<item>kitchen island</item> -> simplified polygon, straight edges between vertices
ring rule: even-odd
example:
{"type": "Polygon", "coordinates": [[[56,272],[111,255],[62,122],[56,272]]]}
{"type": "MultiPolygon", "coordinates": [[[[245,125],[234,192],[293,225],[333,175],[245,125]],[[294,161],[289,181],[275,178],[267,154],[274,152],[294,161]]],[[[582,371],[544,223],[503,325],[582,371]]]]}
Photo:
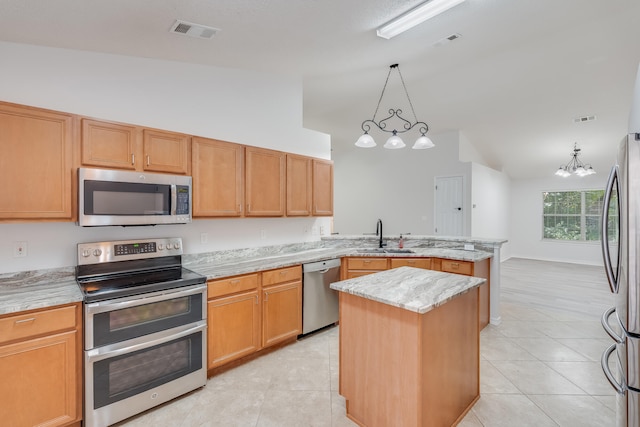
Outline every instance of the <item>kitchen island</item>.
{"type": "Polygon", "coordinates": [[[450,426],[458,423],[479,397],[478,287],[485,279],[407,267],[399,268],[335,283],[330,286],[339,292],[340,318],[340,351],[339,392],[346,400],[347,417],[362,426],[427,426],[431,427],[450,426]]]}

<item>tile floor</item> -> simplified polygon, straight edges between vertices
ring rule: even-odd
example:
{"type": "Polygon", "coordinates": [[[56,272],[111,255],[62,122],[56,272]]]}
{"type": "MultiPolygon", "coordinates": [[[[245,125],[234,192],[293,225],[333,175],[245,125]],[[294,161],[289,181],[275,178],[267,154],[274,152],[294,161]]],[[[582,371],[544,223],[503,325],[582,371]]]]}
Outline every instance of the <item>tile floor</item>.
{"type": "MultiPolygon", "coordinates": [[[[499,326],[489,325],[481,334],[481,398],[459,425],[463,427],[485,427],[514,426],[613,427],[615,423],[615,396],[600,367],[600,355],[611,341],[602,328],[599,321],[601,314],[614,303],[601,267],[597,267],[517,259],[510,259],[502,264],[502,322],[499,326]]],[[[214,377],[201,389],[116,425],[120,427],[155,426],[187,427],[346,426],[356,426],[345,417],[344,399],[338,394],[338,327],[323,331],[214,377]]]]}

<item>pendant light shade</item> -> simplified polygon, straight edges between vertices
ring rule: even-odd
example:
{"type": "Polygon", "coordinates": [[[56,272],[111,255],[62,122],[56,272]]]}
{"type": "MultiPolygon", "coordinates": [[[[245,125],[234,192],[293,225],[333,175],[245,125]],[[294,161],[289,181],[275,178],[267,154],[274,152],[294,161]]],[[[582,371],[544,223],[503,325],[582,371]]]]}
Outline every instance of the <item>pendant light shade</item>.
{"type": "Polygon", "coordinates": [[[577,157],[580,155],[581,149],[577,148],[577,143],[575,143],[573,152],[571,155],[571,160],[565,165],[560,166],[558,170],[555,173],[555,175],[565,178],[571,176],[572,173],[580,177],[591,175],[596,173],[592,166],[589,164],[585,164],[577,157]]]}
{"type": "Polygon", "coordinates": [[[406,145],[400,137],[396,135],[395,131],[392,136],[387,140],[383,147],[387,149],[400,149],[405,147],[406,145]]]}
{"type": "Polygon", "coordinates": [[[369,134],[365,132],[364,134],[360,136],[355,144],[357,147],[364,148],[371,148],[376,146],[377,145],[373,139],[369,134]]]}
{"type": "Polygon", "coordinates": [[[426,149],[434,147],[435,145],[431,140],[431,139],[424,135],[417,139],[415,143],[412,147],[412,149],[426,149]]]}

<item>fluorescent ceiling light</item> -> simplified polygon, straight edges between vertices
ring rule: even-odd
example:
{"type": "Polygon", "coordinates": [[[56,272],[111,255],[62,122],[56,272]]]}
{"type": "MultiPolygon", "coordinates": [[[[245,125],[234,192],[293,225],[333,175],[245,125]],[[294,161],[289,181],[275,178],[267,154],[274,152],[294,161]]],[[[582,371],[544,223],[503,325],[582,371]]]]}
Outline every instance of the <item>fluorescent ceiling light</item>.
{"type": "Polygon", "coordinates": [[[382,38],[389,39],[420,24],[425,21],[440,14],[453,7],[461,3],[466,0],[430,0],[399,16],[381,27],[377,31],[377,35],[382,38]]]}

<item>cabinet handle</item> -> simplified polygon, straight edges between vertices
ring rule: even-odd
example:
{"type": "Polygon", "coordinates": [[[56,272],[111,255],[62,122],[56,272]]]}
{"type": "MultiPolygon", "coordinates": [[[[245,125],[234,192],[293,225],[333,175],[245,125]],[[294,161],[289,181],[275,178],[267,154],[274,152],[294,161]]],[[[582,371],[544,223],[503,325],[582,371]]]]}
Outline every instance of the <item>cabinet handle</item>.
{"type": "Polygon", "coordinates": [[[282,275],[286,275],[287,273],[287,271],[280,271],[279,274],[282,275]]]}
{"type": "Polygon", "coordinates": [[[264,295],[264,302],[267,302],[268,300],[268,294],[269,296],[268,292],[265,292],[264,295]]]}
{"type": "Polygon", "coordinates": [[[238,210],[241,214],[242,210],[242,205],[240,204],[238,204],[238,210]]]}
{"type": "Polygon", "coordinates": [[[258,295],[255,295],[255,303],[257,306],[259,302],[258,298],[258,295]]]}
{"type": "Polygon", "coordinates": [[[147,166],[151,165],[150,164],[150,156],[148,155],[146,156],[147,160],[147,166]]]}
{"type": "Polygon", "coordinates": [[[450,265],[454,268],[458,268],[459,267],[459,263],[453,263],[450,265]]]}
{"type": "Polygon", "coordinates": [[[250,204],[247,204],[247,213],[250,213],[251,209],[250,208],[250,204]]]}
{"type": "Polygon", "coordinates": [[[408,260],[407,263],[410,264],[414,264],[417,262],[414,260],[408,260]]]}
{"type": "Polygon", "coordinates": [[[235,280],[231,280],[228,282],[232,285],[236,285],[241,281],[238,279],[233,279],[235,280]]]}
{"type": "Polygon", "coordinates": [[[135,155],[133,152],[131,155],[131,161],[132,165],[135,165],[135,155]]]}
{"type": "Polygon", "coordinates": [[[15,324],[21,324],[35,321],[37,319],[35,318],[29,318],[25,319],[17,320],[16,319],[15,324]]]}
{"type": "Polygon", "coordinates": [[[371,260],[364,260],[363,263],[367,264],[371,263],[371,260]]]}

